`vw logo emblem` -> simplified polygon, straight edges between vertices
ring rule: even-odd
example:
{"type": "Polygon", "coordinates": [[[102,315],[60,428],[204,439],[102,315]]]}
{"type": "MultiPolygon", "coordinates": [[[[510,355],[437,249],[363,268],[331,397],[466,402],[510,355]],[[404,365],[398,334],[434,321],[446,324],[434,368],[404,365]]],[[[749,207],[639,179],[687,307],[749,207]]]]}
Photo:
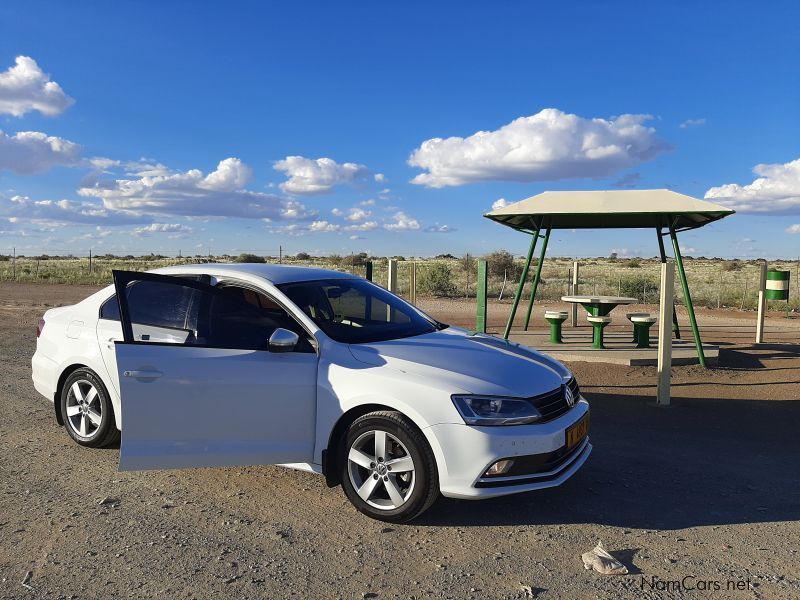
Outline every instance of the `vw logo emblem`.
{"type": "Polygon", "coordinates": [[[573,407],[575,403],[575,400],[574,395],[570,388],[565,386],[565,398],[566,402],[569,407],[573,407]]]}

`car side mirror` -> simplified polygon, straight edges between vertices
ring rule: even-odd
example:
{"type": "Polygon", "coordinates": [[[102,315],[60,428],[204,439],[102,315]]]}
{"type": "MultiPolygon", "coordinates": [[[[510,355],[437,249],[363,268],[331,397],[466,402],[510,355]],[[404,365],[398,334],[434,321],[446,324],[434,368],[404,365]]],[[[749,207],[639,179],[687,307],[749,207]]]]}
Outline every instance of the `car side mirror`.
{"type": "Polygon", "coordinates": [[[277,353],[290,352],[294,350],[299,341],[299,337],[297,333],[291,331],[283,328],[277,328],[271,335],[269,339],[268,346],[269,351],[277,353]]]}

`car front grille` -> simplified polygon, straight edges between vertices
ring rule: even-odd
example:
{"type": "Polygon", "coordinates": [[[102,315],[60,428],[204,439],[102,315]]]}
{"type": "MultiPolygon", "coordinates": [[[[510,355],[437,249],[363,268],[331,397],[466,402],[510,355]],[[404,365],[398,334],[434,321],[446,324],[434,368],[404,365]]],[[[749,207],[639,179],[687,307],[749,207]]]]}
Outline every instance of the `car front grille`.
{"type": "Polygon", "coordinates": [[[552,391],[535,397],[529,398],[529,400],[539,411],[543,418],[537,422],[542,423],[547,422],[557,418],[567,412],[572,407],[567,403],[564,385],[552,391]]]}

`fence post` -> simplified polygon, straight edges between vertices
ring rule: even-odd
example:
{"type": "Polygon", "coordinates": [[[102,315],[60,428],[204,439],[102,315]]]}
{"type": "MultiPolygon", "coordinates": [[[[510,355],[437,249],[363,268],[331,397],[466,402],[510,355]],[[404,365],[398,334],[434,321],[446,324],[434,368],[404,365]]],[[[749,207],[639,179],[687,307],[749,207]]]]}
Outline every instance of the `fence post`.
{"type": "Polygon", "coordinates": [[[477,309],[476,322],[476,331],[486,334],[487,326],[487,289],[488,285],[487,264],[487,260],[479,260],[477,266],[478,270],[476,286],[477,309]]]}
{"type": "Polygon", "coordinates": [[[89,274],[91,275],[93,272],[92,253],[92,250],[90,248],[89,253],[89,274]]]}
{"type": "MultiPolygon", "coordinates": [[[[388,259],[387,278],[387,288],[389,292],[396,293],[397,287],[397,259],[388,259]]],[[[389,322],[393,322],[394,312],[391,306],[387,306],[387,319],[389,322]]]]}
{"type": "Polygon", "coordinates": [[[12,253],[13,254],[12,259],[12,264],[13,278],[16,282],[16,255],[15,248],[14,246],[12,253]]]}
{"type": "Polygon", "coordinates": [[[387,280],[387,290],[395,294],[397,290],[397,259],[388,259],[387,280]]]}
{"type": "Polygon", "coordinates": [[[409,293],[409,302],[414,305],[416,305],[416,287],[417,283],[416,279],[417,271],[417,265],[416,261],[412,261],[410,265],[411,271],[410,270],[409,293]]]}
{"type": "Polygon", "coordinates": [[[766,304],[766,297],[765,293],[767,266],[767,261],[763,259],[760,269],[760,276],[758,292],[758,308],[757,323],[755,343],[759,344],[763,343],[764,315],[766,304]]]}
{"type": "MultiPolygon", "coordinates": [[[[579,265],[578,261],[573,261],[572,278],[572,284],[571,295],[578,295],[579,291],[578,289],[579,283],[579,265]]],[[[577,323],[578,309],[577,303],[572,303],[572,308],[571,306],[572,314],[571,319],[572,327],[578,327],[577,323]]]]}
{"type": "Polygon", "coordinates": [[[369,281],[373,281],[373,262],[368,260],[365,264],[365,278],[369,281]]]}
{"type": "Polygon", "coordinates": [[[668,406],[670,402],[670,388],[672,349],[672,318],[674,291],[674,275],[675,265],[671,262],[663,262],[661,267],[660,313],[658,327],[659,336],[658,345],[658,357],[657,368],[658,372],[657,395],[656,406],[668,406]]]}

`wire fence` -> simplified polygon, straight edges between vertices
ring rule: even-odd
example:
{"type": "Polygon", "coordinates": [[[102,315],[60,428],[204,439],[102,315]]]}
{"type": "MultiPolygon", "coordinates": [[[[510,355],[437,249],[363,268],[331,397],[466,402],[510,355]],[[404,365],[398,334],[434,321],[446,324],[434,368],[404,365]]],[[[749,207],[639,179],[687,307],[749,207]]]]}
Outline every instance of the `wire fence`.
{"type": "MultiPolygon", "coordinates": [[[[234,256],[178,255],[155,254],[140,256],[86,255],[54,256],[41,255],[34,257],[0,255],[0,281],[101,285],[110,283],[114,269],[139,271],[174,265],[234,261],[234,256]]],[[[685,267],[693,301],[697,306],[749,310],[756,309],[760,276],[760,261],[704,259],[685,259],[685,267]]],[[[659,295],[660,261],[652,259],[618,260],[592,258],[579,260],[579,293],[635,297],[641,303],[657,303],[659,295]]],[[[476,296],[477,262],[468,255],[463,258],[430,259],[414,261],[398,260],[396,292],[410,298],[412,262],[416,264],[417,296],[430,296],[472,298],[476,296]]],[[[372,262],[372,280],[381,285],[387,286],[388,260],[384,258],[371,260],[361,255],[338,257],[286,257],[279,253],[252,255],[251,261],[322,267],[366,276],[366,262],[372,262]]],[[[536,301],[556,301],[571,291],[573,260],[555,258],[544,261],[536,301]]],[[[495,300],[511,301],[516,291],[522,264],[517,258],[503,269],[489,268],[488,295],[495,300]]],[[[769,262],[769,267],[790,271],[791,279],[788,302],[771,302],[771,308],[793,310],[800,308],[800,261],[781,260],[769,262]]],[[[676,303],[683,304],[683,297],[680,283],[676,281],[676,303]]],[[[531,286],[527,283],[522,299],[529,299],[531,286]]],[[[536,265],[534,260],[528,280],[532,280],[536,265]]]]}

